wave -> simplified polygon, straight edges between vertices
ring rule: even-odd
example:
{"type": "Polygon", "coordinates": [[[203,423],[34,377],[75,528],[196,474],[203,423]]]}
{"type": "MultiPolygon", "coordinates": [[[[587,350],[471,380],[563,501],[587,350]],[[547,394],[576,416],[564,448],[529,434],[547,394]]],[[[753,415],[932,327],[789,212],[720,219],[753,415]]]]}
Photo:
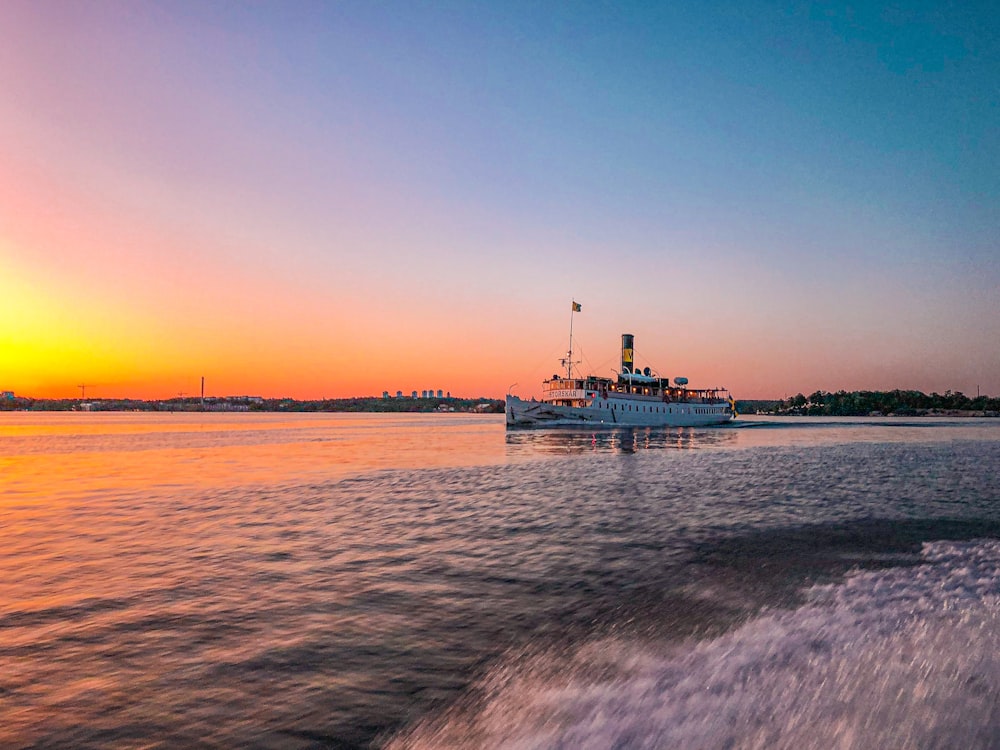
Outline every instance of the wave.
{"type": "Polygon", "coordinates": [[[393,750],[432,748],[874,748],[1000,748],[1000,540],[925,543],[920,566],[854,573],[841,583],[811,588],[803,605],[793,610],[769,612],[715,639],[666,644],[607,638],[540,654],[512,656],[495,667],[461,702],[388,742],[393,750]]]}

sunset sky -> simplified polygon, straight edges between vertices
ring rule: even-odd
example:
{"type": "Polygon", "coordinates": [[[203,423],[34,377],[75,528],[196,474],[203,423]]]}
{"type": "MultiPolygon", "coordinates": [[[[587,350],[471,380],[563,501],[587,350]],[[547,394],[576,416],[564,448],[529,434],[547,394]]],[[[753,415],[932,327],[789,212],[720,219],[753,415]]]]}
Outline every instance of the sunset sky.
{"type": "Polygon", "coordinates": [[[319,398],[438,388],[460,395],[536,395],[567,347],[571,300],[582,303],[573,328],[583,369],[607,376],[617,366],[621,332],[635,333],[637,362],[701,386],[726,386],[739,398],[778,398],[801,391],[905,388],[1000,395],[1000,18],[993,3],[867,3],[329,2],[59,2],[3,0],[0,11],[0,389],[37,397],[77,397],[81,382],[96,397],[164,398],[197,391],[204,375],[208,393],[319,398]]]}

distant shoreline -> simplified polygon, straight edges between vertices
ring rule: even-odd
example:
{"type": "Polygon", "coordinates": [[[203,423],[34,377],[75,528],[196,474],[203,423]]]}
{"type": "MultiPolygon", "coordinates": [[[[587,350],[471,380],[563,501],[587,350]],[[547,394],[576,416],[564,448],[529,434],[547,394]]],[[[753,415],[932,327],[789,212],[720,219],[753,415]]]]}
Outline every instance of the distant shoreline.
{"type": "MultiPolygon", "coordinates": [[[[444,396],[405,397],[375,396],[310,400],[253,396],[199,397],[181,397],[149,400],[108,398],[74,399],[38,399],[16,396],[7,390],[0,398],[0,411],[87,411],[144,412],[230,412],[325,413],[346,412],[392,413],[504,413],[505,400],[489,397],[463,398],[444,396]]],[[[1000,398],[981,396],[970,398],[959,392],[925,394],[919,391],[894,391],[815,392],[808,396],[800,394],[781,400],[736,399],[737,412],[746,415],[917,418],[921,417],[988,418],[1000,417],[1000,398]]]]}
{"type": "Polygon", "coordinates": [[[267,412],[282,413],[320,413],[351,412],[388,413],[503,413],[505,401],[486,397],[474,398],[396,398],[364,397],[340,399],[300,400],[287,398],[275,399],[247,396],[234,397],[178,398],[162,400],[118,399],[35,399],[14,397],[0,401],[0,411],[91,412],[180,412],[225,413],[267,412]]]}

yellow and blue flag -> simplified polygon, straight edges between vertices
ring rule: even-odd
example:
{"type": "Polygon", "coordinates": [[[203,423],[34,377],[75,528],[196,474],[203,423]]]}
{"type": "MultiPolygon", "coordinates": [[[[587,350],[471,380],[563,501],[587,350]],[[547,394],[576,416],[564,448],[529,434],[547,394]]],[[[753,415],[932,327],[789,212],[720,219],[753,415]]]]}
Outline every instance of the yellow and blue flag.
{"type": "Polygon", "coordinates": [[[574,301],[572,303],[572,311],[575,312],[579,312],[582,310],[582,306],[578,303],[574,301]]]}

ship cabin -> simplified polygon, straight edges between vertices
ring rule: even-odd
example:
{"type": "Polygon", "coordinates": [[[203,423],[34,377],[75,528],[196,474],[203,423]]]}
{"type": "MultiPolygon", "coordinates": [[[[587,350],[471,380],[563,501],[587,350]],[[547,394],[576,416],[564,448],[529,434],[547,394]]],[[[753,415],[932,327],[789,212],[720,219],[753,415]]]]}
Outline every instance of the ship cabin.
{"type": "Polygon", "coordinates": [[[560,406],[585,407],[592,405],[596,399],[619,399],[624,398],[667,403],[719,403],[725,401],[724,389],[688,389],[686,378],[680,378],[671,386],[670,379],[638,374],[622,373],[616,379],[591,376],[580,378],[571,378],[555,375],[543,382],[542,401],[560,406]]]}

